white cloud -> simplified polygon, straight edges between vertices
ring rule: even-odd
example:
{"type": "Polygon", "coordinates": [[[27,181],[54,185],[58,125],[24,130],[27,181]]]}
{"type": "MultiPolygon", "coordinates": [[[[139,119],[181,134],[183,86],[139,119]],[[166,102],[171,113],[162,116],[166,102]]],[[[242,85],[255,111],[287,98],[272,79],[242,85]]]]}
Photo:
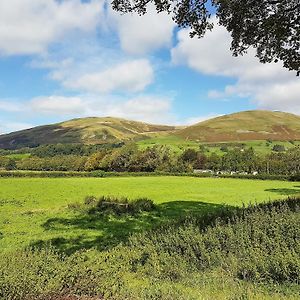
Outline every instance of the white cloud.
{"type": "Polygon", "coordinates": [[[137,14],[124,14],[122,15],[118,12],[110,10],[109,11],[108,19],[110,20],[111,26],[117,30],[119,37],[122,49],[128,53],[137,55],[144,54],[157,49],[171,46],[173,31],[175,24],[167,13],[160,13],[158,14],[153,6],[149,5],[148,8],[147,14],[140,16],[137,14]]]}
{"type": "Polygon", "coordinates": [[[254,50],[250,49],[248,54],[237,58],[232,56],[230,50],[230,43],[231,39],[229,33],[222,27],[216,25],[213,31],[208,33],[203,39],[191,39],[188,34],[188,30],[182,30],[178,32],[178,43],[176,47],[172,49],[172,60],[174,64],[183,64],[203,74],[223,76],[235,79],[237,83],[228,85],[221,91],[217,89],[208,91],[208,97],[213,98],[227,99],[231,97],[243,97],[248,98],[256,104],[258,108],[283,110],[296,113],[300,111],[300,82],[294,72],[290,72],[282,67],[282,64],[261,64],[255,56],[254,50]]]}
{"type": "Polygon", "coordinates": [[[236,65],[235,59],[229,53],[229,41],[226,34],[225,29],[215,26],[214,31],[212,32],[208,32],[206,36],[202,39],[190,38],[188,29],[180,30],[177,35],[178,43],[175,48],[171,49],[172,61],[175,64],[184,64],[202,73],[210,75],[233,75],[236,69],[231,67],[236,65]]]}
{"type": "Polygon", "coordinates": [[[86,74],[82,75],[75,79],[67,79],[63,81],[64,86],[75,89],[88,91],[89,92],[93,92],[106,93],[114,91],[126,91],[137,92],[141,91],[153,81],[154,73],[151,65],[149,61],[145,59],[141,59],[137,60],[127,61],[113,66],[103,71],[97,72],[93,72],[86,74]]]}
{"type": "MultiPolygon", "coordinates": [[[[122,15],[113,11],[108,4],[108,8],[96,13],[97,17],[92,14],[92,6],[101,10],[101,4],[105,0],[94,0],[84,4],[77,0],[66,0],[62,1],[48,0],[55,3],[56,11],[61,10],[61,6],[73,3],[78,9],[83,6],[91,15],[91,28],[95,28],[100,21],[102,26],[98,26],[98,35],[71,36],[67,39],[61,39],[58,44],[47,52],[35,57],[29,67],[49,70],[48,78],[59,82],[63,89],[95,94],[106,94],[114,92],[123,93],[134,93],[141,92],[154,81],[154,70],[151,61],[145,56],[134,57],[127,54],[142,54],[163,47],[171,45],[174,24],[166,14],[157,14],[151,7],[148,15],[141,17],[134,15],[122,15]],[[121,50],[116,39],[116,33],[120,36],[121,50]]],[[[80,20],[80,12],[77,13],[71,10],[70,15],[76,15],[76,19],[80,24],[86,19],[80,20]]],[[[33,0],[34,4],[42,0],[33,0]]],[[[32,25],[39,28],[44,26],[32,25]]],[[[35,20],[33,13],[31,19],[35,20]]]]}
{"type": "Polygon", "coordinates": [[[172,108],[172,100],[168,98],[154,95],[141,95],[136,97],[128,99],[122,103],[111,103],[107,108],[107,113],[108,115],[146,122],[152,123],[156,123],[169,124],[173,122],[175,118],[171,112],[172,108]]]}
{"type": "Polygon", "coordinates": [[[17,112],[22,110],[22,108],[19,104],[12,101],[4,100],[0,100],[0,111],[9,112],[17,112]]]}
{"type": "Polygon", "coordinates": [[[189,119],[185,120],[183,124],[186,125],[193,125],[197,123],[198,123],[214,118],[222,116],[222,114],[211,113],[206,115],[201,116],[188,118],[189,119]]]}
{"type": "Polygon", "coordinates": [[[288,111],[292,113],[299,114],[300,116],[300,80],[296,79],[281,83],[276,83],[272,85],[272,88],[267,87],[262,89],[256,93],[255,100],[261,108],[266,109],[270,109],[288,111]]]}
{"type": "Polygon", "coordinates": [[[172,99],[163,96],[153,95],[141,95],[131,98],[122,98],[109,96],[104,98],[93,95],[82,95],[75,97],[51,96],[32,99],[29,104],[27,113],[44,114],[52,116],[60,115],[64,119],[76,117],[105,116],[110,116],[155,123],[170,123],[175,120],[172,111],[172,99]]]}
{"type": "Polygon", "coordinates": [[[74,97],[54,96],[50,96],[48,97],[40,97],[32,99],[29,104],[29,107],[32,111],[45,114],[62,115],[80,114],[85,111],[86,105],[83,100],[79,97],[74,97]]]}
{"type": "Polygon", "coordinates": [[[29,54],[39,54],[45,52],[50,44],[61,39],[67,34],[73,32],[79,33],[80,31],[87,32],[94,30],[101,20],[101,14],[103,7],[103,0],[94,0],[84,3],[79,0],[64,0],[60,1],[52,0],[15,0],[3,1],[0,2],[0,54],[8,55],[29,54]]]}
{"type": "Polygon", "coordinates": [[[33,125],[28,123],[16,122],[2,122],[4,123],[0,123],[0,134],[4,134],[20,130],[31,128],[33,127],[33,125]]]}

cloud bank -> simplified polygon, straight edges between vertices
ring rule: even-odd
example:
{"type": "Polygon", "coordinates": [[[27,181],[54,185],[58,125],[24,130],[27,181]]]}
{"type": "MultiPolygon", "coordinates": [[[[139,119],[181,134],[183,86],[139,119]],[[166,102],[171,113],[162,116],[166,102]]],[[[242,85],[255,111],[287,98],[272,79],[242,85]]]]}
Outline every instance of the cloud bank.
{"type": "Polygon", "coordinates": [[[217,89],[208,91],[208,97],[218,99],[239,97],[243,97],[248,99],[257,105],[259,109],[281,110],[300,114],[300,81],[294,72],[290,72],[284,68],[280,63],[264,64],[260,63],[256,57],[253,49],[250,49],[248,54],[240,57],[233,57],[230,51],[230,43],[231,39],[229,34],[225,28],[215,25],[213,31],[208,33],[203,39],[191,39],[188,34],[188,30],[182,30],[178,32],[178,44],[171,50],[172,56],[172,62],[176,65],[185,65],[203,74],[217,76],[221,76],[235,79],[236,83],[227,86],[222,90],[217,89]]]}
{"type": "Polygon", "coordinates": [[[7,55],[40,54],[46,51],[51,43],[57,42],[72,32],[82,32],[86,33],[94,30],[100,22],[103,9],[103,1],[98,0],[94,0],[90,2],[84,3],[79,0],[58,1],[52,0],[10,0],[0,2],[0,54],[7,55]]]}

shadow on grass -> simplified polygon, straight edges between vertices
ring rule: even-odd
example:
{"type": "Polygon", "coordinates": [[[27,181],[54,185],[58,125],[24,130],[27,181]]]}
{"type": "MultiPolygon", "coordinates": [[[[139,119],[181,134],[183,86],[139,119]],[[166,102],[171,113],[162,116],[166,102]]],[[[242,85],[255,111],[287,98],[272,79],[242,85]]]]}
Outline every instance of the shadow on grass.
{"type": "Polygon", "coordinates": [[[272,192],[276,193],[280,195],[284,195],[288,196],[293,195],[300,194],[300,186],[294,186],[294,188],[281,188],[275,189],[277,188],[271,189],[267,189],[264,191],[272,192]]]}
{"type": "Polygon", "coordinates": [[[104,250],[113,247],[122,242],[125,242],[132,233],[153,229],[159,226],[166,225],[170,223],[178,222],[182,219],[188,216],[197,216],[197,218],[213,213],[224,207],[223,205],[192,201],[175,201],[157,205],[155,210],[134,215],[126,215],[120,216],[101,214],[91,214],[83,213],[71,218],[53,218],[49,219],[42,225],[46,231],[57,232],[57,233],[64,232],[58,237],[47,241],[41,240],[31,244],[31,246],[41,248],[46,247],[50,244],[55,247],[60,251],[69,254],[81,249],[95,248],[99,250],[104,250]],[[69,232],[79,230],[83,233],[74,237],[65,237],[69,232]]]}

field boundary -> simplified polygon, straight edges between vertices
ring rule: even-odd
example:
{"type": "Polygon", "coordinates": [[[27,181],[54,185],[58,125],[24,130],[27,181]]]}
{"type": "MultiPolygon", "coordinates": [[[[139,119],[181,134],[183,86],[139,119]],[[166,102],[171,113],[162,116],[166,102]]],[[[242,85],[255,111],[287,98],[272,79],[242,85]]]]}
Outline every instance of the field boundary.
{"type": "Polygon", "coordinates": [[[78,177],[93,177],[97,178],[120,177],[137,177],[146,176],[150,177],[157,176],[192,177],[205,178],[227,178],[246,179],[269,180],[281,180],[286,181],[290,180],[295,176],[281,175],[273,175],[261,174],[255,175],[247,174],[225,174],[197,173],[181,173],[159,172],[115,172],[93,171],[89,172],[79,171],[8,171],[2,170],[0,173],[0,178],[10,177],[23,178],[21,177],[36,178],[43,178],[47,177],[51,178],[78,177]]]}

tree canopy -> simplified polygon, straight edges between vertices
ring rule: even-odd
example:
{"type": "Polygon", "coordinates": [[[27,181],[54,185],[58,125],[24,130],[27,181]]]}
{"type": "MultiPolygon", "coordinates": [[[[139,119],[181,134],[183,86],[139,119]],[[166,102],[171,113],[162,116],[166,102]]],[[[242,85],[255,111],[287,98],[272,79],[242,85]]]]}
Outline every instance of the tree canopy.
{"type": "Polygon", "coordinates": [[[198,36],[199,38],[204,36],[207,30],[212,30],[214,26],[212,16],[216,15],[219,25],[224,26],[230,33],[232,38],[231,49],[234,56],[244,55],[250,47],[256,48],[256,55],[261,63],[266,63],[282,61],[284,67],[300,74],[300,0],[181,0],[112,0],[113,9],[124,13],[135,12],[142,15],[147,13],[147,6],[151,3],[155,5],[157,12],[167,11],[180,28],[191,28],[190,33],[191,37],[198,36]]]}

